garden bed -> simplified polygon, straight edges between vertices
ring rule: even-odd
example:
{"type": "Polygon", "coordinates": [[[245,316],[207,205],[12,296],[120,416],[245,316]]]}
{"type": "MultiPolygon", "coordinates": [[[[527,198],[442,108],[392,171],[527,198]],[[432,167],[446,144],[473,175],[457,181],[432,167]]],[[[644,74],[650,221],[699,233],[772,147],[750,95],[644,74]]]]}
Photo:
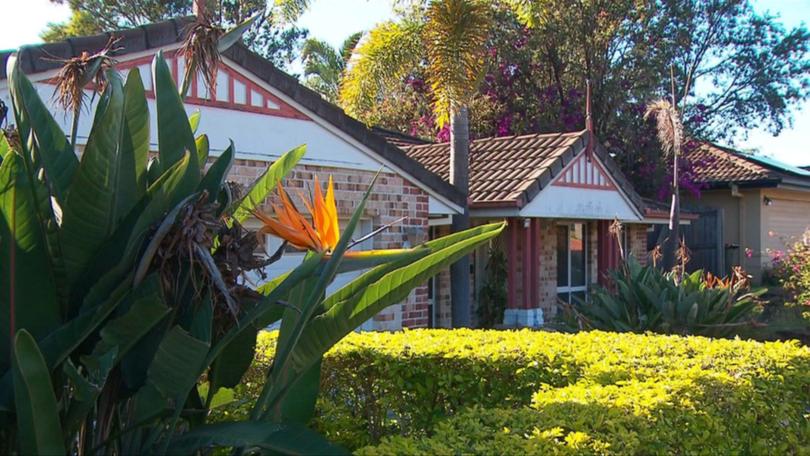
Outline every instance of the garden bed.
{"type": "MultiPolygon", "coordinates": [[[[592,332],[573,334],[528,331],[418,330],[393,333],[354,333],[341,342],[325,358],[316,426],[330,439],[362,454],[563,453],[667,454],[688,452],[776,454],[800,453],[810,446],[810,350],[793,342],[759,342],[691,337],[592,332]]],[[[254,393],[270,360],[263,353],[272,353],[273,332],[260,336],[257,361],[237,394],[244,396],[254,393]]]]}

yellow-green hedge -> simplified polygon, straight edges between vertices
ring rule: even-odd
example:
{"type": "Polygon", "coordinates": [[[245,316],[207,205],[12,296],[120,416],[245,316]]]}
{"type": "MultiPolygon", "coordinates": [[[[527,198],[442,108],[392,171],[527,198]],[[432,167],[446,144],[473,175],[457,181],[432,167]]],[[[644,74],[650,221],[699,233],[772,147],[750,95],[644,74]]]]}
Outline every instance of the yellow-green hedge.
{"type": "MultiPolygon", "coordinates": [[[[380,446],[362,448],[362,454],[380,454],[425,452],[441,454],[527,452],[544,455],[553,452],[645,454],[740,452],[748,450],[758,454],[810,453],[810,350],[795,343],[745,341],[688,337],[591,332],[575,334],[523,331],[421,330],[392,333],[358,333],[350,335],[326,356],[316,426],[330,438],[355,450],[384,438],[380,446]]],[[[260,351],[272,353],[273,335],[267,334],[260,339],[260,351]]],[[[256,380],[269,361],[264,355],[250,375],[256,380]]]]}

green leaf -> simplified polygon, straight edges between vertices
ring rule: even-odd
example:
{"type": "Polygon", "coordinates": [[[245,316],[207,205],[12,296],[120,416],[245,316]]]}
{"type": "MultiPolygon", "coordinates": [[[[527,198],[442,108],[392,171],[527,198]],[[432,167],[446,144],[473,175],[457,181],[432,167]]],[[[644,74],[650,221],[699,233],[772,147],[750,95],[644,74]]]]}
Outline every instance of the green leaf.
{"type": "Polygon", "coordinates": [[[12,336],[12,328],[27,328],[35,337],[42,338],[59,325],[61,321],[59,303],[56,289],[49,273],[50,268],[43,230],[37,217],[35,203],[31,190],[32,185],[41,185],[30,181],[22,157],[11,151],[0,165],[0,372],[5,372],[9,366],[12,336]],[[31,280],[36,277],[42,280],[31,280]]]}
{"type": "Polygon", "coordinates": [[[241,40],[242,36],[263,14],[260,12],[238,25],[221,36],[218,41],[217,46],[217,52],[222,53],[226,51],[241,40]]]}
{"type": "Polygon", "coordinates": [[[210,149],[209,139],[207,135],[203,134],[195,139],[195,144],[197,151],[198,163],[203,171],[208,161],[210,149]]]}
{"type": "Polygon", "coordinates": [[[306,151],[306,145],[301,145],[291,150],[284,154],[276,161],[256,180],[248,193],[239,201],[235,205],[235,209],[232,213],[235,220],[240,223],[252,216],[251,212],[257,205],[261,205],[267,197],[277,185],[296,165],[303,157],[306,151]]]}
{"type": "Polygon", "coordinates": [[[209,448],[225,447],[240,448],[259,448],[271,451],[276,454],[289,455],[340,455],[347,454],[344,450],[328,442],[325,438],[303,426],[290,424],[272,424],[264,422],[245,421],[243,422],[227,422],[205,425],[190,431],[173,439],[169,448],[169,454],[193,454],[198,450],[209,448]]]}
{"type": "Polygon", "coordinates": [[[200,184],[199,191],[207,191],[209,201],[213,201],[218,195],[220,190],[224,184],[233,163],[234,153],[234,145],[231,140],[229,147],[218,157],[207,171],[200,184]]]}
{"type": "Polygon", "coordinates": [[[188,116],[188,119],[192,134],[196,134],[200,123],[201,117],[201,111],[196,109],[192,114],[188,116]]]}
{"type": "MultiPolygon", "coordinates": [[[[146,100],[144,87],[138,70],[134,69],[129,72],[124,88],[125,106],[124,116],[125,122],[122,142],[124,162],[121,168],[126,175],[127,181],[122,180],[124,185],[132,185],[135,201],[143,197],[148,186],[147,169],[148,154],[150,149],[150,123],[148,105],[146,100]]],[[[131,207],[121,211],[128,212],[131,207]]]]}
{"type": "Polygon", "coordinates": [[[148,370],[148,382],[152,385],[166,397],[175,399],[185,395],[189,391],[189,386],[196,382],[201,365],[209,349],[209,345],[193,337],[179,326],[175,326],[164,336],[153,361],[148,370]]]}
{"type": "Polygon", "coordinates": [[[197,173],[197,179],[199,179],[199,165],[195,141],[189,121],[172,75],[160,50],[153,61],[152,67],[158,130],[158,142],[159,162],[162,170],[168,169],[180,160],[187,151],[190,155],[191,166],[197,173]]]}
{"type": "Polygon", "coordinates": [[[9,89],[13,104],[17,128],[21,136],[21,142],[26,148],[32,135],[37,158],[41,161],[38,165],[45,170],[46,179],[51,185],[54,197],[60,205],[64,204],[73,176],[80,164],[66,136],[54,119],[48,107],[44,104],[36,90],[20,68],[16,58],[10,58],[7,67],[9,89]]]}
{"type": "Polygon", "coordinates": [[[13,360],[13,379],[20,450],[22,454],[65,454],[58,408],[48,368],[35,340],[25,329],[19,331],[15,337],[13,360]]]}
{"type": "Polygon", "coordinates": [[[239,383],[253,361],[258,331],[254,328],[246,328],[230,343],[224,348],[222,352],[215,360],[211,367],[209,376],[213,391],[217,391],[220,388],[233,388],[239,383]]]}
{"type": "Polygon", "coordinates": [[[307,326],[292,356],[296,370],[300,372],[313,364],[331,347],[365,321],[388,306],[401,301],[417,286],[462,257],[501,233],[506,224],[496,223],[471,229],[452,235],[452,242],[434,243],[430,248],[430,253],[422,258],[388,273],[375,282],[357,290],[355,294],[338,302],[334,302],[323,306],[329,310],[315,317],[307,326]]]}
{"type": "Polygon", "coordinates": [[[133,208],[137,201],[135,176],[133,172],[135,159],[132,144],[125,145],[131,138],[124,139],[126,122],[124,117],[125,101],[122,83],[114,72],[109,72],[110,79],[97,107],[95,118],[81,162],[72,184],[70,194],[65,203],[62,227],[64,259],[68,277],[71,282],[80,274],[107,237],[112,234],[123,217],[133,208]]]}
{"type": "Polygon", "coordinates": [[[117,346],[117,359],[121,358],[156,325],[171,311],[164,301],[158,275],[154,273],[147,278],[139,287],[134,290],[132,297],[132,304],[126,313],[108,322],[100,331],[101,340],[94,350],[94,354],[103,353],[117,346]]]}
{"type": "Polygon", "coordinates": [[[415,249],[370,250],[368,251],[357,251],[347,252],[342,259],[338,272],[340,273],[357,271],[372,268],[380,265],[394,262],[409,261],[414,261],[428,254],[429,250],[425,248],[417,248],[415,249]]]}
{"type": "Polygon", "coordinates": [[[279,408],[280,415],[272,419],[273,422],[294,423],[304,425],[308,425],[315,413],[315,407],[320,390],[321,372],[321,362],[320,360],[305,371],[302,374],[291,386],[288,392],[283,399],[279,408]]]}

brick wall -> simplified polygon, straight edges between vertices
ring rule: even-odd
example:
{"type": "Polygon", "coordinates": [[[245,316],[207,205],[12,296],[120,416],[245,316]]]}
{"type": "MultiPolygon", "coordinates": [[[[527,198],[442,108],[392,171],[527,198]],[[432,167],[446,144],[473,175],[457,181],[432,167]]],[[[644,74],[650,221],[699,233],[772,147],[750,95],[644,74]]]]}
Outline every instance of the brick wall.
{"type": "MultiPolygon", "coordinates": [[[[428,239],[428,195],[405,178],[391,173],[381,173],[364,210],[363,218],[371,221],[372,229],[404,219],[373,238],[373,249],[403,248],[410,237],[415,245],[428,239]]],[[[288,194],[299,209],[305,209],[298,192],[308,195],[312,189],[316,174],[324,187],[331,174],[333,178],[339,219],[346,220],[350,218],[376,172],[338,168],[302,165],[295,168],[283,182],[288,194]]],[[[374,329],[393,330],[403,327],[425,327],[429,323],[427,287],[423,285],[414,290],[403,303],[391,306],[374,317],[374,329]]],[[[265,171],[268,163],[261,161],[236,159],[229,175],[229,180],[238,183],[246,188],[265,171]]],[[[268,205],[265,210],[270,210],[268,205]]]]}
{"type": "Polygon", "coordinates": [[[642,224],[626,224],[625,228],[627,231],[627,245],[628,252],[633,254],[642,265],[646,265],[649,257],[647,249],[647,231],[648,225],[642,224]]]}

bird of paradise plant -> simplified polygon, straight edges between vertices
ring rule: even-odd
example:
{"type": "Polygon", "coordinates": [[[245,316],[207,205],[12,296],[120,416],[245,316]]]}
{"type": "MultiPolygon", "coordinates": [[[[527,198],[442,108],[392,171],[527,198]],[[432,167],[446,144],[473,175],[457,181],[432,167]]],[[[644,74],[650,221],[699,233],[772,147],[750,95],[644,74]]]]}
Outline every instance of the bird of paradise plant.
{"type": "Polygon", "coordinates": [[[262,266],[253,255],[256,237],[241,226],[302,158],[306,147],[295,148],[273,163],[242,198],[234,201],[226,179],[236,153],[232,144],[207,167],[208,141],[204,134],[196,137],[167,64],[159,52],[153,63],[158,153],[148,166],[150,113],[139,72],[133,69],[125,79],[110,71],[82,157],[77,158],[65,135],[14,58],[7,69],[14,116],[22,139],[12,150],[0,135],[0,346],[0,421],[0,454],[198,454],[220,447],[284,454],[328,454],[342,451],[306,427],[317,397],[322,356],[343,337],[388,306],[402,301],[415,287],[502,232],[503,223],[485,225],[434,240],[414,248],[351,254],[352,237],[373,187],[372,181],[340,236],[331,184],[323,197],[318,183],[313,201],[308,201],[312,222],[295,210],[285,192],[274,218],[262,214],[265,232],[278,234],[308,252],[302,264],[253,291],[238,280],[241,273],[262,266]],[[262,390],[247,421],[207,422],[221,392],[237,385],[252,362],[257,333],[277,321],[280,326],[277,350],[262,390]],[[326,290],[339,272],[350,270],[367,270],[356,279],[330,295],[326,290]],[[305,221],[304,238],[281,226],[295,227],[305,221]]]}
{"type": "Polygon", "coordinates": [[[253,215],[264,224],[257,234],[270,234],[285,240],[291,245],[302,250],[310,250],[318,252],[331,252],[337,245],[339,237],[339,224],[337,210],[335,201],[333,180],[330,175],[325,198],[317,176],[315,176],[315,187],[313,199],[310,203],[304,195],[300,196],[310,213],[313,223],[311,223],[299,212],[286,193],[282,184],[278,181],[277,190],[281,204],[271,204],[277,219],[273,218],[259,210],[252,210],[253,215]]]}

